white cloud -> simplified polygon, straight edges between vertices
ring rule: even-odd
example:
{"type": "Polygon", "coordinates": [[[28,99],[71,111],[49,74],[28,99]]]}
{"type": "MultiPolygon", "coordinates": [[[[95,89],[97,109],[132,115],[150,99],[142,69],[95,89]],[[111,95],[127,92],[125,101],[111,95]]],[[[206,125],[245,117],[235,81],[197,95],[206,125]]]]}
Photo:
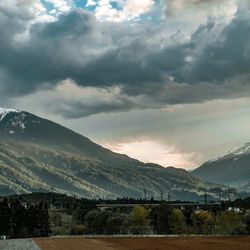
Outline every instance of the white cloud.
{"type": "Polygon", "coordinates": [[[142,14],[144,14],[148,12],[152,9],[155,4],[155,0],[126,0],[128,1],[123,0],[115,1],[116,2],[119,6],[119,8],[114,8],[111,3],[111,2],[115,2],[114,1],[108,0],[100,0],[98,3],[97,8],[96,6],[95,14],[98,19],[102,21],[106,21],[117,22],[128,21],[139,18],[142,14]]]}
{"type": "Polygon", "coordinates": [[[13,14],[17,14],[19,13],[24,16],[29,17],[33,16],[38,16],[43,14],[46,12],[46,8],[43,6],[39,0],[10,0],[6,1],[0,1],[0,10],[2,9],[7,10],[13,13],[13,14]]]}
{"type": "Polygon", "coordinates": [[[73,5],[71,1],[72,0],[46,0],[46,2],[53,4],[55,9],[53,9],[57,11],[57,14],[65,13],[70,11],[72,9],[73,5]]]}
{"type": "Polygon", "coordinates": [[[238,9],[238,0],[226,0],[228,1],[223,0],[219,1],[213,0],[208,1],[206,0],[162,0],[164,6],[166,10],[166,18],[174,18],[178,22],[183,21],[190,25],[192,23],[197,25],[204,24],[210,19],[214,21],[217,20],[222,21],[226,23],[230,22],[234,17],[238,9]]]}
{"type": "Polygon", "coordinates": [[[143,14],[146,13],[151,10],[155,3],[153,0],[128,0],[124,5],[124,11],[134,17],[138,17],[143,14]]]}
{"type": "Polygon", "coordinates": [[[88,0],[86,4],[86,7],[93,6],[97,5],[97,2],[93,0],[88,0]]]}

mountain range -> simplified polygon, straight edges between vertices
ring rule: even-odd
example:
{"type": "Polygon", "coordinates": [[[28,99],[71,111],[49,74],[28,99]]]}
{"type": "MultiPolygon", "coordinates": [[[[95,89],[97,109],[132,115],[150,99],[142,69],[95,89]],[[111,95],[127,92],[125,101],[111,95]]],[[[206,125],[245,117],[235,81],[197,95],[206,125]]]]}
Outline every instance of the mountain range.
{"type": "Polygon", "coordinates": [[[206,188],[209,197],[218,198],[219,193],[226,189],[224,186],[207,182],[182,169],[178,169],[171,167],[165,168],[156,164],[147,164],[131,158],[125,155],[115,153],[93,142],[87,138],[75,132],[49,120],[44,119],[27,112],[9,109],[0,109],[0,195],[4,195],[35,192],[53,192],[74,195],[79,197],[96,198],[105,198],[128,197],[140,198],[145,197],[166,198],[170,192],[172,199],[189,200],[200,200],[203,193],[206,188]]]}
{"type": "Polygon", "coordinates": [[[229,152],[225,155],[209,161],[205,163],[197,169],[191,172],[196,176],[203,179],[203,180],[218,183],[229,186],[235,188],[240,191],[250,192],[250,143],[246,143],[246,144],[240,147],[234,149],[229,152]]]}

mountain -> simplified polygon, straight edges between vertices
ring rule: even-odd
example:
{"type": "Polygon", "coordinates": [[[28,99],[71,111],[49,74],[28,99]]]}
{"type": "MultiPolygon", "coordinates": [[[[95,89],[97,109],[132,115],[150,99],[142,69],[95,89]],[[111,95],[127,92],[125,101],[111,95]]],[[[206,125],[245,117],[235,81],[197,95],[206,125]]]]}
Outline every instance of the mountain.
{"type": "Polygon", "coordinates": [[[216,197],[223,186],[204,182],[187,171],[170,167],[166,168],[155,164],[146,164],[125,155],[115,153],[96,144],[87,138],[64,127],[51,121],[36,116],[27,112],[7,109],[0,109],[0,195],[6,195],[19,193],[40,192],[54,192],[80,196],[80,197],[97,198],[103,197],[110,198],[114,198],[123,196],[136,198],[145,196],[145,189],[147,197],[153,196],[159,198],[162,193],[166,197],[169,191],[174,199],[180,199],[191,200],[200,199],[198,189],[208,188],[208,195],[216,197]]]}
{"type": "Polygon", "coordinates": [[[196,176],[204,180],[231,186],[238,189],[242,191],[250,192],[250,143],[247,143],[241,147],[233,149],[227,154],[216,159],[209,161],[205,163],[197,169],[191,172],[196,176]]]}

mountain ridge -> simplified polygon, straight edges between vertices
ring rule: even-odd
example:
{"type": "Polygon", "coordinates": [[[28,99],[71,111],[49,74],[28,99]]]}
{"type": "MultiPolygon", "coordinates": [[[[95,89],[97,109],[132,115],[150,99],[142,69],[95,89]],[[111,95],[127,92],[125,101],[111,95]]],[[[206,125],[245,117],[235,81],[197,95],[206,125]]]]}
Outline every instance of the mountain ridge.
{"type": "Polygon", "coordinates": [[[108,149],[96,144],[89,139],[75,132],[49,120],[41,118],[30,113],[21,111],[15,112],[9,111],[0,122],[0,166],[1,170],[0,181],[0,187],[6,194],[13,193],[40,191],[49,191],[54,190],[59,193],[66,193],[91,198],[104,197],[117,198],[115,197],[128,196],[138,198],[143,196],[146,188],[148,196],[160,196],[160,193],[167,193],[171,192],[177,199],[181,199],[185,197],[192,199],[199,199],[198,187],[208,186],[211,190],[210,195],[216,197],[215,189],[224,189],[220,185],[205,183],[188,172],[184,170],[180,170],[173,168],[165,168],[159,165],[151,163],[146,164],[122,154],[115,153],[108,149]]]}
{"type": "Polygon", "coordinates": [[[243,144],[243,146],[237,147],[231,150],[226,154],[218,157],[215,159],[206,162],[192,172],[196,176],[203,179],[205,181],[211,181],[225,185],[227,185],[240,190],[241,191],[245,191],[250,192],[250,142],[243,144]]]}

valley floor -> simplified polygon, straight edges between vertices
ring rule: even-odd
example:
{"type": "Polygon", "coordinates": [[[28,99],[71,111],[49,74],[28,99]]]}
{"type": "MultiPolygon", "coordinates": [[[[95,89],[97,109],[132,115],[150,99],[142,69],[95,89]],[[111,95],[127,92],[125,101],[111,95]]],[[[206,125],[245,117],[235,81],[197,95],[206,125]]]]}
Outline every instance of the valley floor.
{"type": "Polygon", "coordinates": [[[236,250],[250,250],[250,237],[216,237],[202,238],[188,237],[166,238],[91,238],[75,237],[77,238],[52,238],[28,239],[10,240],[0,241],[0,249],[3,250],[236,250]]]}
{"type": "Polygon", "coordinates": [[[38,245],[41,250],[112,250],[236,250],[250,250],[250,237],[214,237],[202,238],[198,237],[156,238],[93,238],[74,237],[70,238],[43,238],[31,240],[20,240],[0,241],[0,250],[38,250],[38,245]]]}

